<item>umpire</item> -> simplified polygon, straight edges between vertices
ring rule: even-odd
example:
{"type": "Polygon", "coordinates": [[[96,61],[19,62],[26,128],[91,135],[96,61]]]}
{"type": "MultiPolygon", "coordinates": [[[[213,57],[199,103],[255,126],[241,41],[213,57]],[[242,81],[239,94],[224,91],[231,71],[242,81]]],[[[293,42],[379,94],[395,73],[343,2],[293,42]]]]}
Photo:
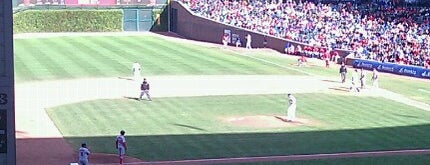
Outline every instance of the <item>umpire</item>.
{"type": "Polygon", "coordinates": [[[340,76],[341,74],[341,79],[342,83],[345,83],[346,77],[347,69],[344,63],[342,62],[341,66],[339,70],[340,76]]]}

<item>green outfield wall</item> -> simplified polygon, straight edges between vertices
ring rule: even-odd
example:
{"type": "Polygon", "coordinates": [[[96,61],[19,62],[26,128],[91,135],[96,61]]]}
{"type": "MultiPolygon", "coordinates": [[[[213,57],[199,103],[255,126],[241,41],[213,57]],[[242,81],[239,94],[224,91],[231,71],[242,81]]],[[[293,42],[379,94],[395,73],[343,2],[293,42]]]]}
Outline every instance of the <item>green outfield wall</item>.
{"type": "Polygon", "coordinates": [[[167,14],[166,5],[156,6],[122,6],[90,7],[69,7],[56,5],[56,6],[49,5],[51,6],[35,6],[17,11],[14,14],[14,33],[27,33],[50,32],[108,32],[131,31],[167,31],[167,14]]]}

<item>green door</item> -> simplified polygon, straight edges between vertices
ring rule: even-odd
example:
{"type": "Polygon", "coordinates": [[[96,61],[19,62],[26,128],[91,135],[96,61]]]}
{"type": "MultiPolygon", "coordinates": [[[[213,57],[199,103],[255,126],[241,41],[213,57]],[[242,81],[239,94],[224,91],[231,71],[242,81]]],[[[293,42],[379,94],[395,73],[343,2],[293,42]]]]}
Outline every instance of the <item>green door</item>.
{"type": "Polygon", "coordinates": [[[152,15],[152,9],[124,9],[123,12],[123,30],[126,31],[149,31],[154,23],[152,15]]]}

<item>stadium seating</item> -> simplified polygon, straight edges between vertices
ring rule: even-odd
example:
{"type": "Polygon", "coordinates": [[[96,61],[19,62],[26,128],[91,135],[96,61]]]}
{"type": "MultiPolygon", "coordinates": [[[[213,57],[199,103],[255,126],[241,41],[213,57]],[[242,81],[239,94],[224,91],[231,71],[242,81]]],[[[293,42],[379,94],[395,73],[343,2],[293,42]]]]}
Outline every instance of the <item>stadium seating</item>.
{"type": "Polygon", "coordinates": [[[298,2],[290,0],[283,1],[286,3],[268,3],[260,0],[250,1],[194,0],[181,0],[196,14],[223,23],[279,37],[293,40],[311,45],[313,49],[323,47],[333,49],[345,49],[354,51],[351,55],[357,58],[402,64],[413,65],[428,67],[430,64],[430,38],[429,34],[430,24],[429,9],[425,8],[411,7],[394,7],[387,4],[383,5],[369,3],[367,4],[355,5],[349,3],[329,4],[316,4],[312,2],[298,2]]]}

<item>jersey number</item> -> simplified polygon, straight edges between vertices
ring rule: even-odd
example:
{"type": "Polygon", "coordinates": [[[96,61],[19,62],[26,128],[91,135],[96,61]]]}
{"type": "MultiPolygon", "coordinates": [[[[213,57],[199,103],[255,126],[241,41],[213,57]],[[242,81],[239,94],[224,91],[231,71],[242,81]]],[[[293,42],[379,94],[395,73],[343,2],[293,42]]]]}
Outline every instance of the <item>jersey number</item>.
{"type": "Polygon", "coordinates": [[[0,105],[4,105],[8,103],[7,96],[8,95],[4,93],[0,93],[0,105]]]}
{"type": "Polygon", "coordinates": [[[81,150],[80,154],[83,158],[84,155],[84,152],[82,151],[81,150]]]}

